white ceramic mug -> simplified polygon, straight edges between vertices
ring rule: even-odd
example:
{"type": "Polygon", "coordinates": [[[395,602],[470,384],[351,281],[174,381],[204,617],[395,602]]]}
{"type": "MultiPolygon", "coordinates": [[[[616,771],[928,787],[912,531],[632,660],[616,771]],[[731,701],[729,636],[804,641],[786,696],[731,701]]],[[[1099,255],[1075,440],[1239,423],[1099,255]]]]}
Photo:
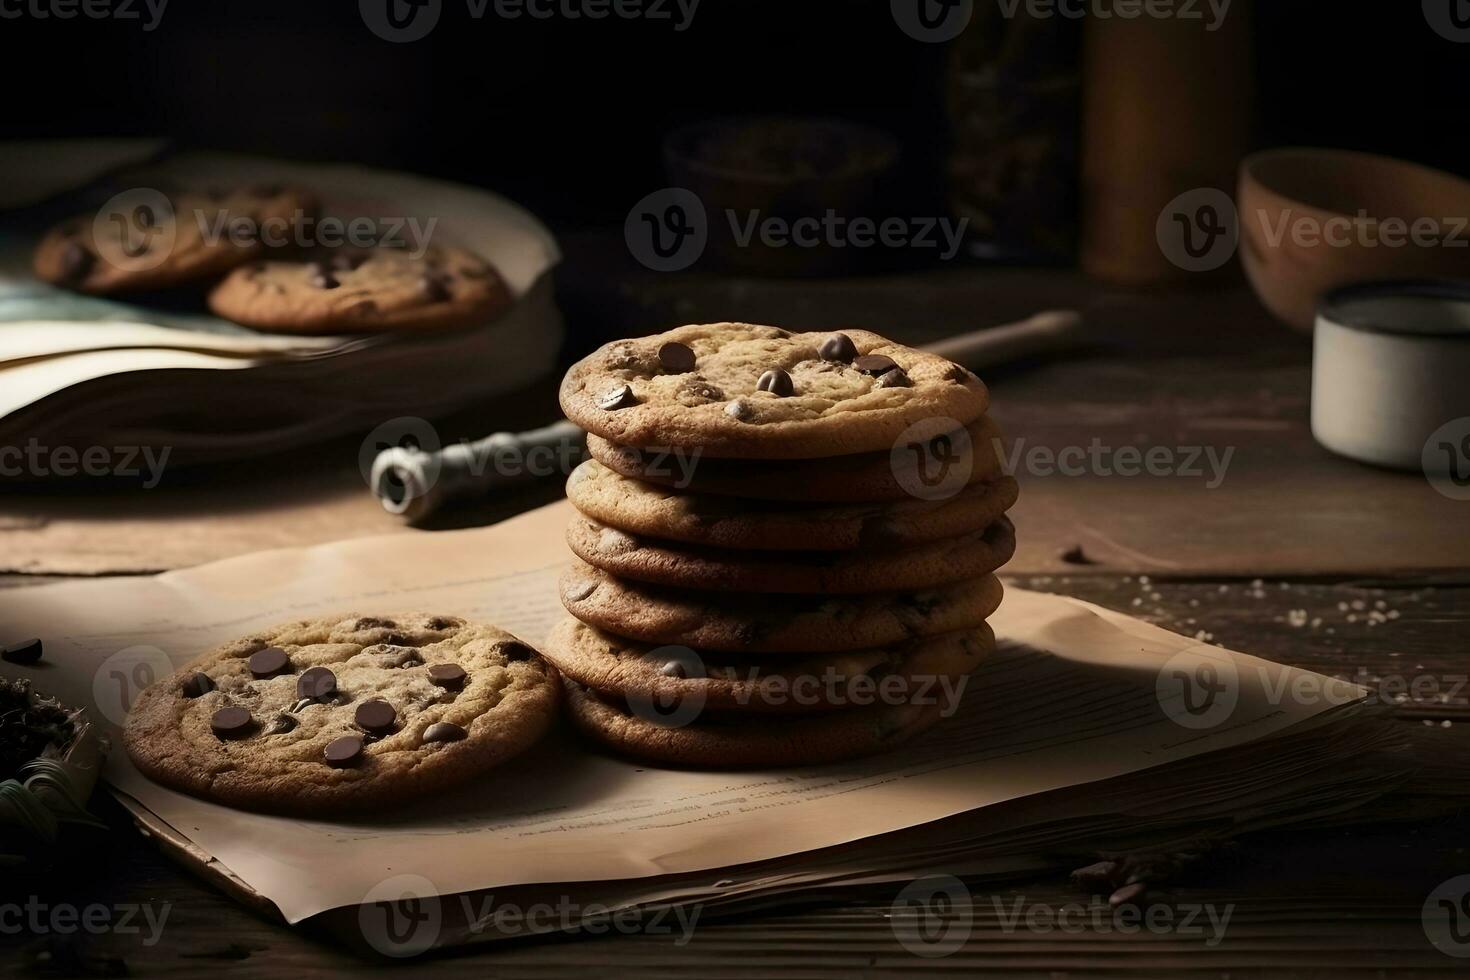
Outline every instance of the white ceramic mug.
{"type": "Polygon", "coordinates": [[[1439,472],[1465,465],[1458,441],[1446,453],[1429,444],[1431,436],[1459,425],[1470,435],[1470,280],[1423,280],[1357,284],[1333,290],[1320,302],[1315,323],[1311,415],[1312,432],[1317,441],[1329,450],[1363,462],[1395,468],[1439,472]]]}

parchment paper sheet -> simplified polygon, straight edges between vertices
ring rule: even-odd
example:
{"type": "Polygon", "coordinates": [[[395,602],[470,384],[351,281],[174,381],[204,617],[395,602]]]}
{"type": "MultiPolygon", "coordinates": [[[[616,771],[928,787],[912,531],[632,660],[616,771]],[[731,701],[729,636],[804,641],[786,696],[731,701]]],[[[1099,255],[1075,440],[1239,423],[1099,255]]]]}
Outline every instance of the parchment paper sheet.
{"type": "MultiPolygon", "coordinates": [[[[1356,685],[1216,648],[1077,600],[1012,589],[992,622],[1008,651],[972,677],[960,710],[937,731],[906,748],[871,760],[808,769],[730,773],[667,771],[600,754],[561,730],[531,753],[467,789],[390,816],[372,813],[350,822],[303,821],[233,811],[161,788],[139,775],[119,747],[104,773],[111,785],[160,816],[297,922],[323,910],[360,903],[385,879],[402,874],[420,875],[443,894],[511,885],[628,878],[718,868],[849,842],[1049,790],[1087,783],[1267,737],[1365,695],[1356,685]],[[1179,699],[1192,694],[1177,678],[1201,678],[1227,692],[1229,711],[1204,728],[1173,720],[1179,699]]],[[[489,619],[537,644],[560,614],[554,576],[568,557],[562,532],[573,511],[564,501],[485,529],[358,539],[314,548],[264,552],[159,576],[80,582],[0,592],[0,618],[7,635],[44,637],[47,668],[3,667],[69,702],[88,705],[114,736],[137,689],[216,644],[277,621],[332,612],[372,614],[420,610],[489,619]]]]}

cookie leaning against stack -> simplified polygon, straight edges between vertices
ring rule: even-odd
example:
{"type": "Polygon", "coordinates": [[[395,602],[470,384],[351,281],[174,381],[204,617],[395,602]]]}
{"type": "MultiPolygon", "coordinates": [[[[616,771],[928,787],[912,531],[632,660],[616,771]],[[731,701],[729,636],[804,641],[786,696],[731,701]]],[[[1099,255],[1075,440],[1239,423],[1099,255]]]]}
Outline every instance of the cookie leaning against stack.
{"type": "Polygon", "coordinates": [[[552,631],[545,654],[562,671],[570,714],[584,734],[627,754],[670,765],[763,766],[824,763],[883,751],[925,731],[953,711],[969,675],[995,646],[986,620],[999,605],[1002,589],[994,573],[1015,551],[1014,529],[1004,513],[1016,502],[1017,484],[1000,469],[999,431],[985,414],[989,395],[980,380],[962,366],[866,332],[794,333],[768,326],[726,323],[683,327],[657,336],[613,342],[572,367],[561,386],[562,408],[589,433],[590,456],[569,479],[568,496],[580,512],[567,531],[576,560],[561,578],[561,599],[571,616],[552,631]]]}

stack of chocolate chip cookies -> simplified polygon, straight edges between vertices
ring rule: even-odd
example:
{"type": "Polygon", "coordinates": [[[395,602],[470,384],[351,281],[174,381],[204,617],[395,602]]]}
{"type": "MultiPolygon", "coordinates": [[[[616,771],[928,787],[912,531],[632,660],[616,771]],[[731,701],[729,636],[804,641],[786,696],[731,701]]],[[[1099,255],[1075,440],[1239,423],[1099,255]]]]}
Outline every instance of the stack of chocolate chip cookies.
{"type": "Polygon", "coordinates": [[[576,559],[561,580],[562,601],[572,616],[555,627],[543,652],[562,672],[570,714],[585,734],[629,755],[666,764],[744,767],[827,762],[885,751],[951,715],[970,674],[995,646],[987,621],[1003,594],[994,573],[1014,552],[1014,530],[1005,513],[1016,500],[1016,482],[1002,472],[999,432],[986,415],[989,395],[980,380],[960,365],[866,332],[794,333],[774,327],[723,323],[682,327],[664,334],[608,344],[571,368],[560,391],[563,411],[588,432],[590,458],[571,475],[567,493],[580,514],[567,531],[576,559]]]}

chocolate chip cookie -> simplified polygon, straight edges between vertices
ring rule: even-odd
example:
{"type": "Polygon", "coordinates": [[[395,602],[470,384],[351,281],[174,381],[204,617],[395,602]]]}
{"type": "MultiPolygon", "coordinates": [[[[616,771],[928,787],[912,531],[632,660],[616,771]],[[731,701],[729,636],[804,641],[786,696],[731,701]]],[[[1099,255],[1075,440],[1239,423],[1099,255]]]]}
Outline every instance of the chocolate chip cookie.
{"type": "Polygon", "coordinates": [[[740,500],[726,496],[682,493],[617,474],[591,459],[574,470],[567,484],[567,495],[581,513],[605,525],[640,535],[716,547],[763,550],[849,550],[865,546],[894,547],[935,541],[988,527],[1015,503],[1018,490],[1015,479],[1003,477],[992,483],[975,483],[941,500],[914,499],[874,504],[822,505],[740,500]]]}
{"type": "Polygon", "coordinates": [[[161,289],[214,279],[264,253],[272,242],[291,243],[297,236],[291,231],[317,211],[315,196],[299,188],[263,185],[218,191],[161,191],[143,188],[118,195],[100,211],[76,217],[52,229],[39,244],[32,260],[38,278],[72,290],[100,295],[161,289]]]}
{"type": "Polygon", "coordinates": [[[124,740],[132,760],[145,775],[181,791],[239,808],[294,814],[365,813],[409,801],[464,782],[528,748],[548,729],[556,712],[560,683],[557,673],[536,651],[500,629],[448,616],[411,614],[380,617],[355,615],[293,622],[225,644],[142,692],[129,717],[124,740]]]}
{"type": "Polygon", "coordinates": [[[833,503],[872,502],[912,499],[939,499],[966,483],[993,481],[1005,475],[1001,430],[989,416],[983,416],[961,430],[945,431],[921,443],[904,442],[895,449],[806,460],[740,460],[716,458],[680,449],[639,449],[615,444],[592,433],[586,437],[589,456],[621,475],[692,493],[726,495],[748,500],[816,501],[833,503]]]}
{"type": "Polygon", "coordinates": [[[209,307],[219,316],[262,331],[289,333],[361,333],[446,330],[478,326],[493,320],[511,306],[514,299],[500,274],[488,261],[460,248],[433,246],[421,253],[387,247],[361,251],[344,250],[307,261],[269,261],[254,263],[237,269],[209,294],[209,307]]]}
{"type": "Polygon", "coordinates": [[[751,653],[802,653],[864,649],[901,643],[905,640],[978,627],[1001,605],[1003,586],[992,574],[926,590],[850,596],[753,594],[689,591],[619,578],[576,559],[561,576],[559,590],[564,607],[577,619],[610,632],[654,644],[676,644],[703,650],[751,653]]]}
{"type": "Polygon", "coordinates": [[[616,696],[602,694],[572,681],[566,681],[567,703],[572,720],[586,736],[614,750],[639,759],[676,768],[699,767],[721,769],[780,767],[822,764],[868,756],[891,750],[932,728],[945,718],[942,705],[886,704],[806,716],[753,715],[742,719],[703,720],[686,725],[667,725],[649,720],[616,696]]]}
{"type": "Polygon", "coordinates": [[[889,449],[910,426],[927,419],[947,418],[962,426],[983,415],[989,402],[986,387],[972,372],[942,357],[888,341],[877,334],[855,330],[838,333],[794,333],[775,327],[736,323],[685,326],[658,335],[608,343],[570,368],[559,395],[566,416],[592,433],[622,446],[698,448],[708,456],[765,459],[814,458],[889,449]]]}
{"type": "Polygon", "coordinates": [[[681,709],[681,719],[692,723],[707,712],[797,714],[850,709],[881,703],[894,704],[945,699],[952,704],[959,694],[958,679],[969,675],[994,649],[994,635],[988,626],[910,641],[883,649],[772,658],[748,658],[676,646],[655,646],[623,638],[569,618],[555,625],[545,644],[546,655],[566,679],[634,704],[635,700],[663,715],[681,709]]]}
{"type": "Polygon", "coordinates": [[[632,535],[579,516],[568,523],[568,546],[585,562],[620,577],[689,589],[760,593],[861,593],[928,589],[982,576],[999,568],[1011,559],[1015,546],[1014,528],[1004,516],[986,529],[947,540],[896,550],[861,549],[849,552],[737,552],[666,543],[632,535]]]}

